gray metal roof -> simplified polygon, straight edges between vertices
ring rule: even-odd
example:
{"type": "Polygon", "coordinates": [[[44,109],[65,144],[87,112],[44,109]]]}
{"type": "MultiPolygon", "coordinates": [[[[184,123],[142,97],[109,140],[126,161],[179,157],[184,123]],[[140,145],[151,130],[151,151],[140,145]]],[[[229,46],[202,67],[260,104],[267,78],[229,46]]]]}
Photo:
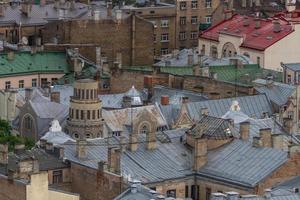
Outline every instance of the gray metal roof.
{"type": "Polygon", "coordinates": [[[237,131],[234,130],[232,125],[231,125],[229,120],[210,116],[203,115],[201,119],[196,124],[196,125],[191,128],[191,132],[194,136],[198,136],[203,137],[214,139],[225,139],[232,138],[236,136],[238,136],[237,131]]]}
{"type": "Polygon", "coordinates": [[[261,94],[266,94],[270,101],[274,102],[275,104],[279,106],[283,105],[287,103],[289,97],[291,97],[294,93],[296,88],[294,86],[282,83],[277,82],[273,82],[269,85],[267,85],[267,80],[262,79],[258,79],[252,82],[257,85],[255,88],[256,91],[261,94]]]}
{"type": "Polygon", "coordinates": [[[155,102],[160,103],[162,94],[163,95],[165,95],[169,96],[169,103],[172,104],[181,104],[182,100],[182,97],[188,97],[188,99],[190,102],[194,102],[198,101],[207,100],[208,98],[208,97],[200,93],[193,92],[185,90],[181,90],[163,86],[157,85],[153,88],[153,93],[154,93],[151,99],[151,100],[154,104],[155,102]]]}
{"type": "MultiPolygon", "coordinates": [[[[198,172],[198,177],[208,177],[215,180],[222,180],[231,184],[238,184],[247,187],[252,187],[265,178],[288,160],[287,153],[282,151],[270,148],[254,148],[251,143],[236,139],[230,143],[208,153],[208,163],[198,172]]],[[[149,183],[171,179],[179,179],[194,174],[191,169],[192,163],[192,151],[181,142],[181,138],[185,133],[184,129],[163,132],[167,135],[170,142],[163,142],[157,141],[157,149],[149,151],[145,149],[145,136],[141,135],[138,149],[136,152],[126,151],[121,154],[121,169],[123,177],[130,177],[141,181],[144,183],[149,183]]],[[[61,145],[65,147],[65,155],[67,159],[73,162],[97,169],[99,160],[107,161],[107,147],[105,139],[96,139],[88,141],[87,150],[87,158],[79,160],[76,156],[75,143],[71,142],[61,145]]],[[[118,145],[118,139],[113,137],[109,144],[118,145]]]]}
{"type": "Polygon", "coordinates": [[[281,65],[283,66],[281,67],[287,68],[293,71],[300,71],[300,63],[285,63],[281,65]]]}
{"type": "Polygon", "coordinates": [[[54,8],[54,4],[48,4],[44,6],[36,5],[32,5],[31,17],[25,17],[20,10],[21,6],[15,5],[17,6],[7,6],[4,13],[5,13],[4,17],[0,17],[0,27],[2,23],[2,25],[6,25],[8,24],[13,25],[15,24],[23,26],[36,25],[43,25],[50,21],[64,19],[74,19],[79,18],[83,15],[88,12],[88,6],[84,4],[80,3],[76,3],[75,5],[75,9],[74,10],[68,9],[70,10],[64,9],[56,9],[54,8]]]}
{"type": "MultiPolygon", "coordinates": [[[[273,114],[272,108],[270,103],[268,99],[265,95],[261,94],[262,95],[245,96],[233,98],[227,98],[215,100],[209,100],[197,102],[191,102],[186,104],[190,118],[196,121],[201,118],[201,109],[207,108],[210,116],[221,117],[229,111],[233,101],[238,101],[241,111],[250,117],[255,118],[263,118],[263,113],[268,113],[269,116],[273,114]]],[[[172,124],[178,117],[180,109],[180,105],[169,105],[165,106],[160,106],[162,112],[168,124],[172,124]]]]}
{"type": "Polygon", "coordinates": [[[234,141],[208,154],[208,163],[204,167],[200,169],[199,173],[204,176],[205,176],[219,180],[223,180],[231,182],[235,182],[243,185],[253,187],[269,175],[275,170],[285,163],[288,159],[287,153],[276,149],[268,148],[254,148],[250,142],[246,142],[241,140],[234,140],[234,141]]]}

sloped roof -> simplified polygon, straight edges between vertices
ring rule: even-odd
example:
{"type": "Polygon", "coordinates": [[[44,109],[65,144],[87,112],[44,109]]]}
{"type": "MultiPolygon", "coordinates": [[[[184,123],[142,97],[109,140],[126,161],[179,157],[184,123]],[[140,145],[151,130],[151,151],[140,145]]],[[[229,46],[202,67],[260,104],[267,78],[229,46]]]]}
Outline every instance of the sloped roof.
{"type": "Polygon", "coordinates": [[[281,65],[282,67],[287,68],[293,71],[300,71],[300,63],[285,63],[281,65]]]}
{"type": "Polygon", "coordinates": [[[273,32],[273,19],[257,19],[261,22],[260,28],[255,28],[256,24],[255,17],[249,16],[247,18],[249,25],[246,26],[244,25],[245,17],[241,15],[234,15],[233,17],[218,24],[208,29],[200,34],[200,38],[218,41],[220,34],[224,34],[231,35],[243,38],[243,42],[240,46],[244,47],[259,50],[264,50],[278,41],[284,38],[288,35],[295,31],[293,28],[287,21],[279,19],[279,22],[281,26],[281,32],[273,32]]]}
{"type": "Polygon", "coordinates": [[[198,171],[201,175],[219,180],[221,180],[238,183],[252,187],[272,173],[275,170],[285,163],[288,159],[287,153],[276,149],[268,148],[254,148],[251,143],[240,140],[234,140],[234,141],[208,154],[208,161],[206,165],[198,171]]]}
{"type": "Polygon", "coordinates": [[[13,76],[21,74],[44,73],[62,73],[64,74],[69,72],[69,67],[67,63],[65,53],[63,52],[40,52],[33,54],[29,52],[16,52],[13,60],[8,60],[7,54],[0,54],[0,67],[1,65],[0,77],[13,76]]]}
{"type": "Polygon", "coordinates": [[[273,102],[279,106],[281,106],[287,103],[289,97],[291,97],[294,93],[296,88],[294,86],[282,83],[277,82],[273,82],[268,85],[267,80],[262,79],[258,79],[254,81],[253,82],[257,85],[255,88],[256,91],[261,94],[266,94],[266,95],[269,99],[269,100],[273,102]]]}

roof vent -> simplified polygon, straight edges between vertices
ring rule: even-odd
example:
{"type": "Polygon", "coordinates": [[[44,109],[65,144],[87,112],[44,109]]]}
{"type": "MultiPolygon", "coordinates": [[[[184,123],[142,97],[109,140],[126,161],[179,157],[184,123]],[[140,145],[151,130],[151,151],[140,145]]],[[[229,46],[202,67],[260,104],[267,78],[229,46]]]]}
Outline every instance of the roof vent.
{"type": "Polygon", "coordinates": [[[271,36],[267,36],[266,39],[268,40],[272,40],[274,38],[271,36]]]}
{"type": "Polygon", "coordinates": [[[224,27],[223,30],[226,31],[229,29],[226,27],[224,27]]]}
{"type": "Polygon", "coordinates": [[[273,30],[275,33],[279,33],[281,31],[281,27],[280,23],[278,19],[277,18],[274,22],[273,20],[273,30]]]}

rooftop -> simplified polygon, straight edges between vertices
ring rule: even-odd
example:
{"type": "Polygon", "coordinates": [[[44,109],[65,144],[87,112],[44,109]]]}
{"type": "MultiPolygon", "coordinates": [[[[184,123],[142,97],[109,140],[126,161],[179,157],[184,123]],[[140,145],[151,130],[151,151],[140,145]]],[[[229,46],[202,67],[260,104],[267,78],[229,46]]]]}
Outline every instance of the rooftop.
{"type": "Polygon", "coordinates": [[[233,17],[218,24],[201,33],[199,38],[212,40],[217,41],[219,40],[219,35],[224,34],[243,38],[243,43],[242,41],[241,47],[245,47],[262,51],[293,32],[294,30],[292,26],[286,20],[278,19],[277,22],[280,23],[280,31],[276,32],[274,31],[273,24],[274,19],[271,18],[267,19],[260,19],[262,18],[257,19],[254,17],[250,17],[245,18],[244,16],[240,15],[234,15],[233,17]],[[260,28],[256,28],[257,20],[260,24],[260,28]]]}
{"type": "Polygon", "coordinates": [[[296,71],[300,71],[300,63],[283,63],[280,65],[284,68],[291,69],[289,70],[296,71]]]}
{"type": "Polygon", "coordinates": [[[65,53],[61,52],[40,52],[33,54],[29,52],[15,52],[10,60],[8,54],[0,54],[0,67],[1,65],[0,77],[20,75],[38,73],[62,73],[64,74],[69,72],[69,67],[67,63],[65,53]]]}

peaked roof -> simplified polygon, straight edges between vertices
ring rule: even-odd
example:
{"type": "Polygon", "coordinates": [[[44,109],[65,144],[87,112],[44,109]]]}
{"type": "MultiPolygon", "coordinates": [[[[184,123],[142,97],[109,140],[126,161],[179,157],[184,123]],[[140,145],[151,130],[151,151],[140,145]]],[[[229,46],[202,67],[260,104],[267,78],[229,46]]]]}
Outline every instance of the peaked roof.
{"type": "Polygon", "coordinates": [[[241,15],[234,15],[233,17],[218,24],[208,29],[200,34],[200,38],[218,41],[220,34],[224,34],[243,38],[243,42],[240,46],[244,47],[259,50],[264,50],[278,41],[295,31],[293,28],[287,21],[280,19],[278,21],[281,26],[281,31],[277,32],[273,31],[273,18],[267,19],[257,19],[254,17],[249,16],[246,18],[241,15]],[[260,22],[260,28],[256,28],[256,20],[260,22]],[[245,21],[247,20],[246,24],[249,24],[245,26],[245,21]]]}

